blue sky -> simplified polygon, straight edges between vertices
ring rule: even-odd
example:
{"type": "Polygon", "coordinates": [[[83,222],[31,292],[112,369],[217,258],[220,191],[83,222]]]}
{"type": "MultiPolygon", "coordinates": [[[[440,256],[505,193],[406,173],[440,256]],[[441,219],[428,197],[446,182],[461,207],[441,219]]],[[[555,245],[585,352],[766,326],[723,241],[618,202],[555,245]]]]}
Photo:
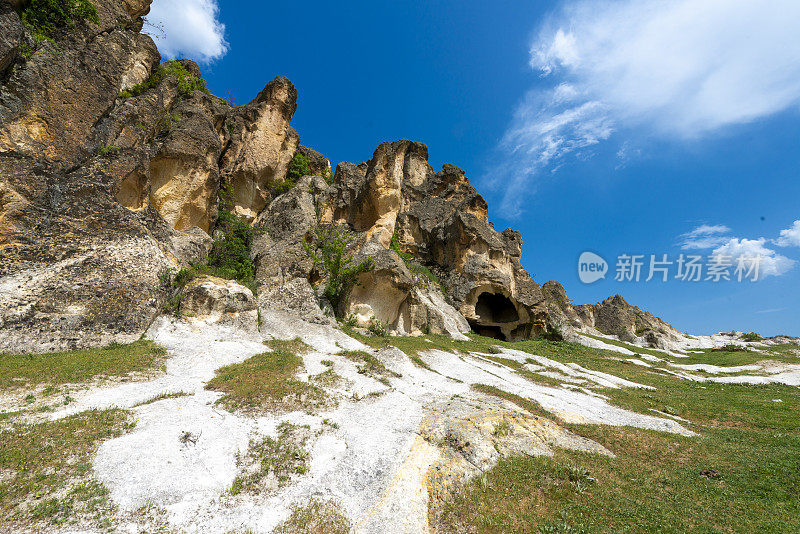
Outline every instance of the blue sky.
{"type": "Polygon", "coordinates": [[[461,166],[490,204],[490,218],[499,231],[510,225],[522,232],[524,243],[522,262],[539,283],[557,278],[575,303],[595,302],[616,293],[685,331],[701,334],[737,330],[800,335],[800,4],[793,0],[760,3],[747,0],[649,0],[537,2],[524,1],[394,2],[306,2],[302,4],[245,1],[155,0],[149,20],[164,30],[157,44],[165,57],[189,57],[199,61],[213,93],[247,103],[276,75],[287,75],[299,89],[298,108],[293,123],[303,143],[325,153],[333,162],[366,160],[380,141],[409,138],[427,143],[434,168],[448,162],[461,166]],[[691,282],[674,279],[674,263],[668,281],[644,281],[650,254],[674,261],[682,253],[731,259],[761,257],[759,281],[691,282]],[[589,249],[609,261],[610,275],[588,286],[578,279],[577,257],[589,249]],[[639,282],[613,280],[619,254],[644,254],[645,274],[639,282]]]}

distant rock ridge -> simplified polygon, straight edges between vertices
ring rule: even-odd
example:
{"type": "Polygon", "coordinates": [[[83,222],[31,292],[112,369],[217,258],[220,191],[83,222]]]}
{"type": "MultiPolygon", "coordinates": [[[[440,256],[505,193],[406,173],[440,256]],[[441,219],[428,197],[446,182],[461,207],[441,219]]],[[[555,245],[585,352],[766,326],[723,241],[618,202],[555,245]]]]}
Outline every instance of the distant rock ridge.
{"type": "MultiPolygon", "coordinates": [[[[438,173],[429,165],[426,145],[408,140],[381,143],[365,164],[339,163],[332,177],[326,156],[300,144],[300,136],[290,124],[297,105],[297,90],[285,76],[273,79],[251,103],[237,107],[204,91],[197,63],[182,59],[165,71],[153,40],[140,32],[149,0],[96,0],[99,23],[79,22],[56,31],[50,41],[35,41],[20,19],[19,5],[0,4],[0,351],[38,352],[130,341],[139,337],[159,314],[170,293],[164,282],[165,273],[206,261],[214,240],[222,188],[232,194],[230,210],[255,228],[252,254],[260,308],[297,316],[313,322],[330,322],[333,310],[365,327],[376,321],[397,334],[445,333],[457,337],[471,331],[506,340],[520,340],[544,334],[574,337],[575,330],[588,329],[657,345],[677,332],[666,323],[616,297],[595,305],[573,306],[557,281],[539,286],[520,264],[522,236],[511,228],[498,233],[488,219],[488,206],[460,168],[446,163],[438,173]],[[345,227],[354,236],[351,251],[359,261],[369,259],[375,267],[358,275],[357,282],[335,310],[321,297],[320,275],[303,246],[320,223],[345,227]],[[304,155],[310,172],[284,193],[288,169],[296,154],[304,155]]],[[[236,289],[193,284],[185,309],[197,309],[198,296],[238,294],[236,289]]]]}

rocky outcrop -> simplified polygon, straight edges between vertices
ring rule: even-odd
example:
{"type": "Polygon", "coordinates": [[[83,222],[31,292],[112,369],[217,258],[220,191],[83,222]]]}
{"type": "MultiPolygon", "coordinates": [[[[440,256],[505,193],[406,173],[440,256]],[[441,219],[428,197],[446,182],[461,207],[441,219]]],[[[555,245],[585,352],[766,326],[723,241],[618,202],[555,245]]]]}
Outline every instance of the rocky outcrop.
{"type": "MultiPolygon", "coordinates": [[[[129,11],[130,3],[106,2],[98,6],[100,24],[82,23],[54,35],[52,41],[43,41],[28,58],[18,54],[0,82],[0,290],[0,351],[41,351],[134,340],[160,311],[159,274],[170,264],[170,251],[162,245],[169,240],[172,231],[153,210],[130,211],[114,198],[122,175],[136,172],[141,156],[128,151],[112,161],[97,154],[97,125],[117,106],[117,95],[125,83],[139,83],[158,62],[158,54],[151,39],[138,33],[143,7],[129,11]]],[[[18,13],[4,14],[18,22],[18,13]]],[[[27,30],[22,40],[31,42],[27,30]]]]}
{"type": "Polygon", "coordinates": [[[23,39],[24,33],[23,26],[19,17],[11,4],[5,3],[0,3],[0,77],[4,74],[6,70],[16,58],[23,39]]]}
{"type": "Polygon", "coordinates": [[[594,328],[602,333],[616,336],[623,341],[636,342],[643,342],[650,346],[661,348],[668,348],[685,337],[673,327],[661,319],[626,302],[622,295],[615,295],[597,304],[576,306],[578,313],[585,318],[585,326],[594,328]]]}
{"type": "Polygon", "coordinates": [[[297,92],[293,84],[285,77],[278,77],[267,85],[264,89],[252,102],[235,110],[226,121],[231,140],[221,162],[223,176],[234,187],[235,211],[238,215],[254,220],[272,198],[271,189],[285,178],[288,167],[299,145],[299,135],[289,124],[296,109],[297,92]]]}
{"type": "Polygon", "coordinates": [[[549,316],[562,334],[569,339],[574,339],[574,330],[615,336],[624,341],[669,350],[686,338],[683,334],[661,319],[628,303],[621,295],[612,296],[597,304],[585,305],[572,305],[563,287],[556,281],[550,281],[544,284],[543,289],[547,297],[549,316]]]}
{"type": "Polygon", "coordinates": [[[271,179],[282,176],[297,147],[297,134],[287,125],[295,106],[296,91],[283,77],[268,85],[254,102],[238,109],[204,91],[196,63],[182,59],[175,68],[159,67],[160,56],[151,38],[139,33],[149,0],[107,0],[95,2],[100,23],[82,22],[54,31],[52,41],[35,42],[21,23],[19,11],[0,5],[0,135],[0,323],[0,350],[27,351],[56,350],[135,339],[159,313],[167,294],[160,281],[164,272],[206,259],[217,214],[218,192],[223,176],[233,179],[246,175],[254,181],[238,190],[237,210],[259,212],[271,179]],[[247,201],[246,188],[258,193],[247,201]]]}
{"type": "MultiPolygon", "coordinates": [[[[297,106],[297,90],[287,78],[275,77],[251,103],[237,108],[207,92],[198,65],[188,59],[164,64],[151,38],[140,33],[149,0],[97,0],[99,23],[79,22],[54,31],[52,40],[37,42],[21,21],[19,5],[0,4],[0,321],[0,350],[31,351],[54,350],[130,340],[145,331],[173,290],[165,286],[166,272],[205,262],[223,230],[217,223],[221,207],[253,225],[252,261],[261,307],[319,324],[331,324],[334,311],[365,327],[378,323],[397,334],[445,333],[458,338],[470,330],[505,340],[525,339],[557,329],[590,329],[659,344],[658,337],[672,335],[669,325],[616,300],[586,307],[572,306],[557,282],[540,287],[520,264],[522,236],[510,228],[498,233],[488,219],[487,205],[460,168],[447,164],[437,173],[428,163],[427,146],[407,140],[381,143],[365,164],[340,163],[332,177],[328,158],[299,143],[299,134],[289,125],[297,106]],[[344,254],[373,267],[357,274],[335,309],[323,296],[326,275],[311,259],[303,245],[315,242],[318,226],[334,225],[353,238],[344,254]],[[311,176],[286,178],[289,166],[297,152],[306,158],[311,176]]],[[[190,315],[206,285],[190,286],[192,297],[183,304],[190,315]]]]}
{"type": "Polygon", "coordinates": [[[308,165],[312,175],[324,177],[329,177],[331,174],[331,163],[324,155],[310,148],[300,145],[298,148],[297,152],[308,159],[308,165]]]}
{"type": "Polygon", "coordinates": [[[437,274],[449,301],[476,332],[508,340],[525,339],[546,330],[548,326],[544,297],[540,288],[520,265],[521,236],[510,229],[497,233],[488,219],[486,202],[469,183],[462,169],[446,164],[438,174],[427,163],[428,151],[424,144],[402,140],[380,145],[367,163],[357,166],[346,162],[339,165],[323,213],[323,220],[336,224],[346,224],[361,235],[367,255],[375,260],[378,266],[373,272],[360,275],[361,287],[378,288],[378,297],[365,289],[354,289],[347,306],[347,310],[363,317],[365,310],[372,310],[377,318],[395,327],[406,322],[401,309],[411,291],[410,274],[397,254],[390,250],[394,237],[394,246],[411,255],[414,262],[426,271],[437,274]]]}

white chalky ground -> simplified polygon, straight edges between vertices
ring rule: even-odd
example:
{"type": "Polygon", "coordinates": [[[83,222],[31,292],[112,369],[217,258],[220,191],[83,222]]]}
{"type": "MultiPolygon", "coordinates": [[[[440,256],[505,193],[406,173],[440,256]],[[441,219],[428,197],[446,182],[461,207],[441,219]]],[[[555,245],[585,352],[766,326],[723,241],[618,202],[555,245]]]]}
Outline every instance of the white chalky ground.
{"type": "MultiPolygon", "coordinates": [[[[250,417],[227,412],[214,405],[220,394],[203,389],[216,369],[266,351],[260,336],[215,325],[159,318],[146,335],[169,350],[165,374],[147,382],[129,383],[86,391],[70,406],[52,416],[56,418],[93,408],[130,407],[137,421],[134,431],[101,444],[94,460],[94,476],[108,487],[119,510],[120,532],[147,532],[152,517],[137,511],[146,506],[178,531],[199,532],[253,531],[267,533],[287,517],[293,504],[304,504],[316,496],[337,501],[358,532],[426,532],[428,495],[424,474],[442,456],[438,447],[419,437],[420,424],[436,405],[453,398],[481,399],[470,384],[484,384],[537,401],[543,408],[567,422],[624,425],[690,435],[690,431],[668,414],[639,414],[609,404],[601,394],[587,388],[647,387],[623,378],[505,348],[500,356],[525,363],[531,371],[563,377],[564,388],[538,385],[482,354],[460,355],[433,349],[421,356],[434,372],[415,366],[402,351],[387,348],[375,353],[387,367],[402,375],[387,386],[357,371],[356,363],[335,354],[341,348],[371,350],[336,329],[297,321],[287,322],[266,314],[263,335],[285,338],[300,337],[315,350],[303,356],[306,368],[300,379],[326,371],[322,360],[334,361],[333,370],[346,380],[338,388],[338,407],[313,415],[297,412],[276,416],[250,417]],[[236,454],[246,452],[251,438],[276,434],[281,421],[310,426],[318,435],[309,441],[310,471],[270,495],[226,495],[237,473],[236,454]],[[186,392],[186,396],[136,406],[160,393],[186,392]],[[188,431],[197,441],[184,443],[178,438],[188,431]]],[[[677,366],[681,375],[697,369],[691,366],[677,366]]],[[[743,380],[742,376],[714,376],[710,378],[743,380]]],[[[750,378],[769,379],[782,375],[778,373],[750,378]]],[[[706,373],[725,372],[702,366],[706,373]]],[[[750,371],[750,365],[736,371],[750,371]]]]}

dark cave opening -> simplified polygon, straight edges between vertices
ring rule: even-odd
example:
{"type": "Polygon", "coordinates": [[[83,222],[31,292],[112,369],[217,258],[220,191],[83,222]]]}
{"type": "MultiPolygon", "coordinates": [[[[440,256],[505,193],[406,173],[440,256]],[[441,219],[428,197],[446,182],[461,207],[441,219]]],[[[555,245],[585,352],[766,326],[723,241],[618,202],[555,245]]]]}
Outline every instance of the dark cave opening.
{"type": "Polygon", "coordinates": [[[504,341],[508,340],[499,327],[495,326],[489,326],[481,325],[473,321],[468,321],[473,332],[481,336],[488,337],[504,341]]]}
{"type": "Polygon", "coordinates": [[[515,306],[509,298],[501,294],[489,293],[482,293],[477,300],[475,307],[475,314],[482,322],[493,323],[509,323],[519,321],[519,316],[515,306]]]}

